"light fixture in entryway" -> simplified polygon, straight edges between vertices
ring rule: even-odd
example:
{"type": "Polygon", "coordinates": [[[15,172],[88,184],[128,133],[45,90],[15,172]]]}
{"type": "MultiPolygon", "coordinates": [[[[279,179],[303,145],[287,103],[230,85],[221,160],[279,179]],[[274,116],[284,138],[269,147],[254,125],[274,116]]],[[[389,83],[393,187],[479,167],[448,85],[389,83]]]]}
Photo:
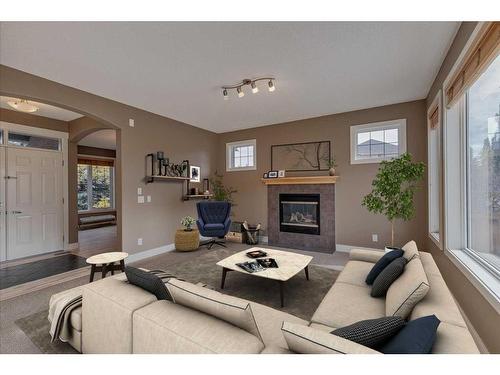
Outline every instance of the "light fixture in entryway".
{"type": "Polygon", "coordinates": [[[257,86],[257,82],[262,81],[268,81],[268,92],[274,92],[276,87],[275,86],[275,78],[271,77],[262,77],[264,78],[250,79],[245,79],[238,83],[234,85],[226,85],[221,87],[224,100],[228,100],[229,98],[228,94],[228,90],[236,90],[238,98],[242,98],[245,94],[243,88],[248,85],[251,86],[251,90],[253,94],[259,93],[259,87],[257,86]]]}
{"type": "Polygon", "coordinates": [[[31,103],[27,100],[21,99],[16,99],[8,101],[8,105],[17,110],[22,112],[31,113],[38,111],[39,107],[38,107],[31,103]]]}

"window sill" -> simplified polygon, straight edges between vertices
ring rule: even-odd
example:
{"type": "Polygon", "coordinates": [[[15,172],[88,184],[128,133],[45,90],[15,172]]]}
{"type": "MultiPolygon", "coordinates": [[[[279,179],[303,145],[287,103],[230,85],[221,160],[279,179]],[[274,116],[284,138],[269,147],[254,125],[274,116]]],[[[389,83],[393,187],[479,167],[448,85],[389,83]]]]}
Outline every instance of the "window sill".
{"type": "Polygon", "coordinates": [[[245,171],[249,171],[256,170],[257,169],[255,165],[254,167],[250,167],[236,168],[228,168],[227,167],[226,172],[232,172],[245,171]]]}
{"type": "Polygon", "coordinates": [[[479,291],[498,313],[500,313],[500,280],[482,266],[464,250],[451,250],[447,249],[445,253],[448,257],[467,278],[479,291]]]}
{"type": "Polygon", "coordinates": [[[350,164],[352,165],[367,164],[371,164],[380,163],[383,161],[389,161],[393,159],[402,156],[400,155],[396,156],[395,156],[383,158],[375,158],[361,159],[357,159],[351,160],[350,164]]]}
{"type": "Polygon", "coordinates": [[[443,248],[442,244],[440,240],[440,236],[439,232],[429,232],[429,237],[437,247],[441,250],[443,250],[443,248]]]}

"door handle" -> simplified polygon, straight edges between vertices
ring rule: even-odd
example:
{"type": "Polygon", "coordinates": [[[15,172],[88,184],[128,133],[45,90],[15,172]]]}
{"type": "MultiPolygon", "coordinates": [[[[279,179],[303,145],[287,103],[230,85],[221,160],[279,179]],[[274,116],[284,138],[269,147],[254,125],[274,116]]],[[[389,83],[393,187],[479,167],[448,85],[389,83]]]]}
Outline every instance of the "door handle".
{"type": "Polygon", "coordinates": [[[17,177],[15,176],[6,176],[3,178],[8,179],[17,179],[17,177]]]}
{"type": "Polygon", "coordinates": [[[22,211],[18,211],[14,210],[15,211],[11,211],[11,214],[22,214],[22,211]]]}

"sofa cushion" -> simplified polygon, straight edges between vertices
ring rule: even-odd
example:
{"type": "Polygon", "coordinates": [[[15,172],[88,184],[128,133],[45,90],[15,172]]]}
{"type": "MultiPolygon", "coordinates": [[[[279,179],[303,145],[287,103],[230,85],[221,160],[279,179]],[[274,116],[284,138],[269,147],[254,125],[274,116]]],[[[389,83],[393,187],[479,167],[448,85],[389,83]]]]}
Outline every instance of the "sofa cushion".
{"type": "Polygon", "coordinates": [[[71,327],[78,331],[82,331],[82,307],[80,306],[72,310],[70,317],[70,323],[71,327]]]}
{"type": "Polygon", "coordinates": [[[332,334],[346,339],[371,348],[375,348],[384,343],[391,338],[404,327],[406,323],[404,319],[396,316],[397,317],[386,317],[360,321],[345,327],[339,328],[331,332],[332,334]]]}
{"type": "Polygon", "coordinates": [[[398,277],[404,272],[405,266],[407,261],[404,257],[394,258],[394,260],[382,270],[373,283],[372,288],[370,295],[375,298],[384,297],[386,294],[389,288],[398,277]]]}
{"type": "Polygon", "coordinates": [[[259,304],[250,301],[250,305],[260,333],[263,342],[266,347],[280,347],[283,349],[289,349],[281,331],[281,326],[284,320],[295,324],[308,325],[308,321],[299,318],[285,312],[281,311],[259,304]]]}
{"type": "Polygon", "coordinates": [[[420,259],[415,257],[410,261],[408,262],[402,275],[396,280],[392,284],[389,288],[386,295],[386,315],[389,316],[395,315],[407,318],[412,311],[414,306],[421,300],[423,299],[429,290],[429,283],[425,273],[420,259]]]}
{"type": "Polygon", "coordinates": [[[385,300],[370,297],[370,287],[366,285],[360,286],[340,282],[336,282],[326,295],[312,317],[311,322],[322,324],[334,328],[342,327],[356,322],[360,320],[379,318],[385,316],[385,300]]]}
{"type": "Polygon", "coordinates": [[[155,296],[141,288],[127,283],[125,274],[121,274],[90,283],[83,286],[82,324],[82,349],[83,353],[94,353],[105,354],[118,353],[123,354],[132,352],[132,316],[135,311],[157,300],[155,296]]]}
{"type": "Polygon", "coordinates": [[[419,252],[419,257],[421,261],[425,271],[426,275],[436,275],[441,276],[441,274],[431,254],[426,252],[419,252]]]}
{"type": "Polygon", "coordinates": [[[200,311],[230,323],[247,331],[262,340],[260,333],[258,328],[249,302],[235,297],[229,296],[213,290],[175,279],[170,279],[167,284],[168,289],[175,303],[200,311]]]}
{"type": "Polygon", "coordinates": [[[365,281],[368,285],[372,285],[379,274],[396,259],[403,256],[404,251],[400,249],[387,252],[383,257],[379,259],[371,269],[367,275],[365,281]]]}
{"type": "Polygon", "coordinates": [[[439,318],[441,322],[445,322],[466,328],[465,322],[455,302],[442,277],[438,275],[427,275],[430,287],[429,291],[426,295],[413,309],[409,319],[413,320],[425,316],[434,314],[439,318]]]}
{"type": "Polygon", "coordinates": [[[372,263],[376,263],[379,259],[385,255],[385,252],[377,249],[351,249],[349,253],[349,259],[352,260],[367,262],[372,263]]]}
{"type": "Polygon", "coordinates": [[[414,258],[419,258],[419,254],[417,246],[415,241],[409,241],[409,242],[405,244],[402,248],[404,250],[404,254],[403,256],[409,261],[413,259],[414,258]]]}
{"type": "Polygon", "coordinates": [[[260,354],[294,354],[293,352],[288,349],[285,349],[281,347],[275,346],[266,346],[260,354]]]}
{"type": "Polygon", "coordinates": [[[137,286],[155,295],[158,300],[172,300],[172,298],[166,287],[164,281],[157,275],[166,274],[166,272],[160,271],[148,271],[129,266],[126,266],[125,273],[129,282],[133,285],[137,286]]]}
{"type": "Polygon", "coordinates": [[[309,354],[376,354],[377,352],[369,348],[326,332],[302,325],[298,325],[284,321],[282,328],[283,334],[291,351],[298,353],[309,354]]]}
{"type": "Polygon", "coordinates": [[[380,348],[380,351],[385,354],[429,354],[436,339],[437,331],[440,321],[434,314],[411,321],[403,328],[388,342],[380,348]]]}
{"type": "Polygon", "coordinates": [[[432,354],[478,354],[479,351],[468,329],[463,327],[458,326],[444,322],[441,322],[437,331],[437,337],[432,349],[432,354]]]}
{"type": "Polygon", "coordinates": [[[365,283],[366,276],[373,266],[373,263],[369,263],[364,261],[356,261],[352,260],[347,263],[342,271],[336,279],[336,283],[339,282],[366,287],[366,281],[365,283]]]}
{"type": "Polygon", "coordinates": [[[214,353],[229,354],[259,354],[264,348],[263,343],[255,336],[238,327],[217,318],[196,310],[168,301],[162,300],[153,303],[139,310],[134,314],[133,321],[134,330],[133,339],[133,353],[191,354],[214,353]]]}

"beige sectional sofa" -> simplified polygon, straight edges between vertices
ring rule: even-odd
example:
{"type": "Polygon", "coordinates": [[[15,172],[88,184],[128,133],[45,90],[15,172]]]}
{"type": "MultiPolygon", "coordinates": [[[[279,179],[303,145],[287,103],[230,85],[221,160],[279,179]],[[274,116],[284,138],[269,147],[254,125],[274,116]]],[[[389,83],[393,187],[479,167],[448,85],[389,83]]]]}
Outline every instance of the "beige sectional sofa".
{"type": "Polygon", "coordinates": [[[407,244],[406,256],[412,256],[405,272],[391,287],[386,298],[371,298],[370,288],[364,281],[373,264],[385,253],[374,250],[351,250],[350,260],[309,321],[250,301],[228,296],[204,287],[176,280],[168,287],[177,303],[156,299],[154,295],[128,283],[123,274],[88,284],[83,287],[83,304],[80,324],[75,323],[75,331],[79,329],[76,337],[81,337],[81,343],[70,342],[73,346],[84,353],[288,353],[296,352],[309,353],[377,353],[376,351],[330,334],[336,328],[348,325],[360,320],[382,317],[388,315],[406,315],[411,320],[434,313],[441,321],[432,353],[477,353],[478,349],[431,255],[417,250],[414,242],[407,244]],[[409,311],[405,311],[407,301],[397,302],[406,289],[422,277],[427,280],[418,284],[425,296],[409,311]],[[425,274],[421,275],[411,269],[423,269],[425,274]]]}

